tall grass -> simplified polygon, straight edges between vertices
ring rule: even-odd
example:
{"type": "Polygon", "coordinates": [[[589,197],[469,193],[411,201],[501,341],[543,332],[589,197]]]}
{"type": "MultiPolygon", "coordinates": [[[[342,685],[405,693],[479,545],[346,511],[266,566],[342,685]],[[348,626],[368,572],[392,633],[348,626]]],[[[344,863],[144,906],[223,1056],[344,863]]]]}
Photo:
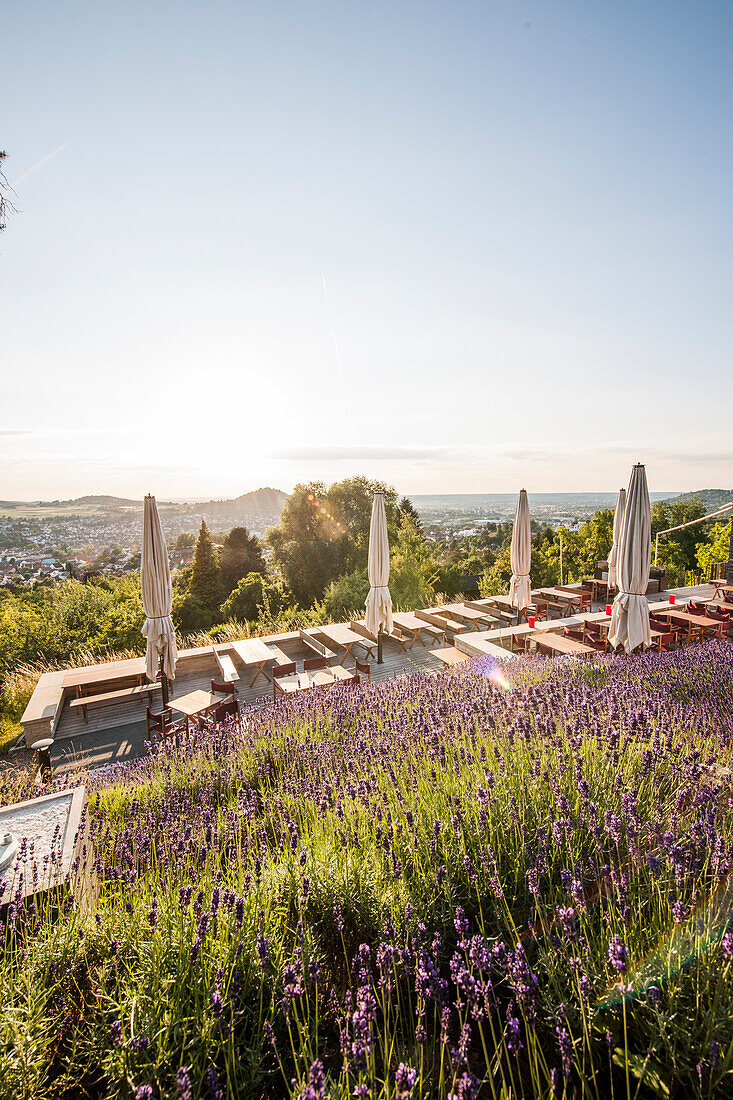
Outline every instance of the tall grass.
{"type": "Polygon", "coordinates": [[[242,727],[213,729],[194,742],[163,748],[140,761],[87,777],[97,899],[91,911],[10,908],[0,962],[0,1096],[198,1096],[405,1097],[727,1096],[733,1084],[733,934],[728,931],[732,844],[733,646],[718,643],[669,655],[602,659],[592,673],[581,664],[515,661],[510,689],[499,686],[485,661],[458,675],[412,676],[355,690],[345,687],[246,710],[242,727]]]}

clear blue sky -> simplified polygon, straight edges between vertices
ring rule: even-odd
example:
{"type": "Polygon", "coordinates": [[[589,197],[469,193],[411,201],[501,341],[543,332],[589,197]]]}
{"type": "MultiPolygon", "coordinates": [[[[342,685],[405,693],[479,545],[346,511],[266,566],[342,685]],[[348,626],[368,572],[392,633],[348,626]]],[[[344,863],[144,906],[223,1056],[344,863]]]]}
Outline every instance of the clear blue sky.
{"type": "Polygon", "coordinates": [[[655,490],[733,484],[732,229],[733,5],[728,1],[398,3],[12,2],[3,7],[0,137],[19,210],[0,239],[0,497],[55,497],[93,491],[201,497],[366,471],[411,492],[615,489],[626,481],[632,461],[645,461],[655,490]]]}

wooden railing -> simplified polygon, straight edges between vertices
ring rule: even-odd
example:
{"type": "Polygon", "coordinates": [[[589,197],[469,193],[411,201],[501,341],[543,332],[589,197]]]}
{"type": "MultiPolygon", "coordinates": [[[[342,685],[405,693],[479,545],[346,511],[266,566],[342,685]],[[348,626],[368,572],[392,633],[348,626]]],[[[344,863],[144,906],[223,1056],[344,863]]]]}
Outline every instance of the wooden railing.
{"type": "Polygon", "coordinates": [[[690,587],[702,584],[712,580],[720,580],[725,579],[728,565],[727,561],[714,563],[705,570],[688,570],[686,573],[685,586],[690,587]]]}

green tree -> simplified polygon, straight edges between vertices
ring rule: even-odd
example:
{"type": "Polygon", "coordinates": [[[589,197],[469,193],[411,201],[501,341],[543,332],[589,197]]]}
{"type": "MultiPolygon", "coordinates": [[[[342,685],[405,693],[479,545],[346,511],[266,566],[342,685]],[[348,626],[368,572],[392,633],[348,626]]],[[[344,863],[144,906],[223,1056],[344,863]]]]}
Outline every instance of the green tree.
{"type": "Polygon", "coordinates": [[[223,590],[220,569],[216,553],[205,520],[202,519],[195,550],[189,584],[189,593],[193,601],[214,621],[218,614],[223,598],[223,590]]]}
{"type": "Polygon", "coordinates": [[[712,565],[729,561],[731,533],[731,520],[725,522],[719,522],[714,525],[709,541],[697,543],[696,554],[698,566],[706,576],[712,565]]]}
{"type": "Polygon", "coordinates": [[[287,595],[281,587],[269,581],[260,572],[252,572],[241,578],[222,606],[222,615],[225,621],[256,622],[263,610],[272,615],[278,615],[283,609],[287,601],[287,595]]]}
{"type": "Polygon", "coordinates": [[[432,603],[435,595],[436,566],[429,544],[417,528],[413,519],[409,514],[403,514],[400,520],[397,538],[391,557],[390,588],[394,605],[399,608],[413,609],[427,606],[432,603]]]}
{"type": "Polygon", "coordinates": [[[346,574],[331,582],[326,590],[323,602],[323,612],[325,617],[333,621],[341,621],[353,612],[358,612],[360,618],[364,611],[367,596],[370,586],[366,569],[361,569],[349,574],[346,574]]]}
{"type": "Polygon", "coordinates": [[[219,554],[219,562],[224,593],[226,597],[232,592],[241,579],[252,573],[265,575],[267,571],[260,541],[256,536],[250,534],[245,527],[234,527],[224,538],[219,554]]]}
{"type": "MultiPolygon", "coordinates": [[[[698,563],[697,554],[697,547],[701,540],[711,529],[707,524],[696,524],[660,537],[659,546],[658,564],[666,569],[668,586],[678,586],[684,584],[687,571],[696,569],[698,563]]],[[[652,561],[655,553],[655,537],[658,531],[664,530],[699,519],[706,514],[704,502],[696,498],[690,501],[657,501],[651,507],[652,547],[652,561]]]]}
{"type": "Polygon", "coordinates": [[[267,540],[273,554],[273,560],[298,603],[305,608],[322,599],[329,584],[340,576],[353,572],[366,566],[373,494],[383,490],[389,530],[395,535],[396,495],[394,489],[363,477],[355,477],[333,484],[328,491],[322,482],[313,482],[297,485],[285,503],[279,525],[268,533],[267,540]]]}
{"type": "Polygon", "coordinates": [[[422,531],[422,524],[417,510],[410,499],[403,495],[397,506],[398,516],[400,520],[404,515],[412,519],[418,531],[422,531]]]}

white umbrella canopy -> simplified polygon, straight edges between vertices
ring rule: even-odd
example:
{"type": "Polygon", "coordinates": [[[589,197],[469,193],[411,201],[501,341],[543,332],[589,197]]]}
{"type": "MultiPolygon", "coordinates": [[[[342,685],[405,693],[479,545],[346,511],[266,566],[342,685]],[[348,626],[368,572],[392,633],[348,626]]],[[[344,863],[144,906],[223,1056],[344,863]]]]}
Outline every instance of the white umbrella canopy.
{"type": "Polygon", "coordinates": [[[648,584],[651,560],[651,515],[645,467],[637,463],[633,468],[626,497],[626,501],[618,548],[617,567],[619,592],[614,601],[609,632],[609,641],[613,649],[622,644],[628,654],[640,646],[650,647],[651,639],[648,602],[645,595],[648,584]]]}
{"type": "Polygon", "coordinates": [[[613,536],[612,545],[608,560],[608,579],[609,587],[617,585],[617,570],[618,548],[625,508],[626,496],[626,491],[622,488],[619,492],[614,514],[613,529],[613,536]]]}
{"type": "Polygon", "coordinates": [[[510,603],[519,610],[528,607],[531,602],[530,570],[531,566],[531,526],[528,500],[526,490],[521,489],[517,503],[511,543],[510,556],[512,572],[509,591],[510,603]]]}
{"type": "Polygon", "coordinates": [[[149,494],[144,500],[144,516],[141,561],[141,580],[142,600],[146,618],[141,632],[147,640],[146,657],[146,673],[149,681],[155,681],[160,663],[163,657],[163,672],[168,679],[174,679],[177,654],[175,632],[170,616],[172,601],[172,590],[167,550],[155,499],[149,494]]]}
{"type": "Polygon", "coordinates": [[[365,625],[370,632],[376,636],[381,628],[386,634],[391,634],[393,629],[392,602],[389,589],[390,561],[386,514],[383,493],[376,493],[374,497],[370,527],[368,570],[370,589],[366,603],[365,625]]]}

